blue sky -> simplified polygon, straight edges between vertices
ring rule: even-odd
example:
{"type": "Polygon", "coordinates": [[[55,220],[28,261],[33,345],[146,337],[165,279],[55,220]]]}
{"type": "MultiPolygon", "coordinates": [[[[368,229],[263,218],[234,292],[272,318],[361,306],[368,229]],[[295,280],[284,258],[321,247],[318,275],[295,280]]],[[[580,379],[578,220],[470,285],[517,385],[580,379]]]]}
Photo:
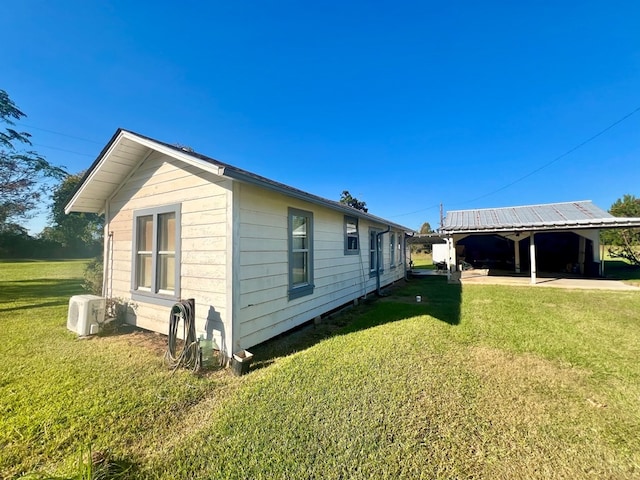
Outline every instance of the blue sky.
{"type": "MultiPolygon", "coordinates": [[[[605,209],[626,192],[640,197],[640,111],[567,156],[557,158],[640,107],[640,2],[539,1],[535,2],[481,2],[279,1],[245,2],[41,1],[23,0],[4,5],[1,39],[0,85],[29,117],[19,124],[33,135],[35,150],[74,173],[87,168],[119,126],[167,142],[191,146],[195,151],[335,201],[345,189],[367,203],[370,212],[417,230],[424,221],[439,225],[439,203],[449,210],[591,199],[605,209]]],[[[42,214],[29,224],[33,232],[40,231],[46,220],[42,214]]]]}

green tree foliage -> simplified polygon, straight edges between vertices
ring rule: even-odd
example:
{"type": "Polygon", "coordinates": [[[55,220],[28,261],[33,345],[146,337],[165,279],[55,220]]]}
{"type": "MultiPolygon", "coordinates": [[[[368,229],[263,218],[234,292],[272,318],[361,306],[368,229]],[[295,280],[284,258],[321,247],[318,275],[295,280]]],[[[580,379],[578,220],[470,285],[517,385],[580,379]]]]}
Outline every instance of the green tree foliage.
{"type": "Polygon", "coordinates": [[[0,89],[0,122],[6,125],[5,130],[0,130],[0,229],[17,220],[28,218],[30,213],[38,204],[44,191],[43,181],[50,178],[59,179],[65,176],[65,170],[52,165],[36,152],[26,149],[31,146],[29,133],[16,131],[14,121],[22,119],[26,116],[15,104],[10,98],[6,91],[0,89]]]}
{"type": "Polygon", "coordinates": [[[95,295],[102,295],[103,281],[103,261],[102,256],[98,256],[89,261],[83,272],[83,280],[82,287],[88,292],[95,295]]]}
{"type": "MultiPolygon", "coordinates": [[[[640,228],[629,228],[627,229],[612,229],[602,231],[601,237],[602,243],[609,246],[608,251],[612,258],[621,258],[625,259],[634,265],[640,266],[640,228]]],[[[640,217],[640,199],[630,194],[626,194],[620,199],[616,200],[609,211],[613,216],[620,217],[640,217]]]]}
{"type": "Polygon", "coordinates": [[[340,203],[344,204],[356,209],[364,212],[368,212],[368,208],[366,206],[366,202],[361,201],[351,195],[348,190],[346,190],[341,193],[340,203]]]}
{"type": "Polygon", "coordinates": [[[431,227],[429,222],[424,222],[421,227],[419,231],[420,234],[427,234],[434,233],[433,229],[431,227]]]}
{"type": "Polygon", "coordinates": [[[67,250],[75,252],[75,256],[89,257],[97,255],[101,250],[103,239],[103,217],[97,214],[73,212],[69,214],[65,213],[64,209],[76,188],[82,180],[84,172],[73,175],[69,175],[57,185],[53,192],[49,218],[51,226],[46,228],[41,234],[43,238],[57,242],[67,250]]]}
{"type": "Polygon", "coordinates": [[[30,236],[26,228],[14,223],[6,223],[0,226],[0,258],[60,258],[71,255],[66,255],[60,244],[54,241],[43,238],[37,238],[30,236]]]}

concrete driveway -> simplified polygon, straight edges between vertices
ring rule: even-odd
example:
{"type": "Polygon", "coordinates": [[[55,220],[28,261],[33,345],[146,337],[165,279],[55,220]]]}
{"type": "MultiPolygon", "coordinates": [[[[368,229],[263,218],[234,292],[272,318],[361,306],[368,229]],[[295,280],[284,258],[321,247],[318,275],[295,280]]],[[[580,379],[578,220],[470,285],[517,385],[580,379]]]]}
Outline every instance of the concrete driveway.
{"type": "Polygon", "coordinates": [[[482,274],[474,275],[472,271],[466,271],[460,280],[463,285],[482,284],[517,285],[523,286],[546,287],[572,289],[586,289],[640,291],[640,287],[626,284],[621,281],[608,279],[580,278],[555,277],[548,274],[543,274],[537,278],[536,285],[531,285],[529,276],[505,275],[490,275],[482,274]]]}

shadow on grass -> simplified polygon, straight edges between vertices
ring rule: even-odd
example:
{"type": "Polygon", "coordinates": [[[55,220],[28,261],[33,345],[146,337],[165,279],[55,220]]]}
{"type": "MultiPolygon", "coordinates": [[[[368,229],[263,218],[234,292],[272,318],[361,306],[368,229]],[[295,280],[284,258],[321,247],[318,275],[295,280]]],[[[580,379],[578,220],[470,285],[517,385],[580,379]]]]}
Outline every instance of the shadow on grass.
{"type": "Polygon", "coordinates": [[[622,280],[635,280],[640,281],[640,267],[635,266],[621,260],[605,260],[604,273],[606,278],[622,280]]]}
{"type": "Polygon", "coordinates": [[[461,283],[448,283],[445,276],[425,276],[410,279],[405,285],[390,291],[388,296],[382,298],[383,302],[392,302],[412,305],[415,312],[412,316],[419,315],[428,315],[451,325],[456,325],[460,323],[461,283]],[[420,296],[420,302],[417,301],[420,296]]]}
{"type": "MultiPolygon", "coordinates": [[[[41,259],[25,258],[0,258],[0,263],[46,263],[59,262],[61,263],[69,261],[69,259],[49,259],[45,258],[41,259]]],[[[76,260],[75,258],[70,260],[76,260]]]]}
{"type": "Polygon", "coordinates": [[[421,315],[430,316],[450,325],[458,325],[460,321],[461,284],[448,284],[445,277],[432,277],[414,278],[386,290],[381,299],[372,294],[360,305],[327,317],[318,324],[309,322],[252,348],[250,352],[254,353],[252,369],[264,368],[274,362],[277,358],[310,348],[321,341],[334,336],[348,334],[385,324],[421,315]],[[420,296],[422,301],[416,302],[416,296],[420,296]]]}
{"type": "Polygon", "coordinates": [[[81,285],[82,280],[78,278],[70,279],[52,279],[40,278],[35,279],[12,281],[4,281],[0,282],[0,311],[7,311],[50,306],[57,306],[67,304],[71,296],[84,293],[84,291],[81,285]],[[18,302],[21,304],[14,306],[4,306],[1,304],[12,303],[18,302]],[[28,305],[23,304],[28,301],[28,305]]]}

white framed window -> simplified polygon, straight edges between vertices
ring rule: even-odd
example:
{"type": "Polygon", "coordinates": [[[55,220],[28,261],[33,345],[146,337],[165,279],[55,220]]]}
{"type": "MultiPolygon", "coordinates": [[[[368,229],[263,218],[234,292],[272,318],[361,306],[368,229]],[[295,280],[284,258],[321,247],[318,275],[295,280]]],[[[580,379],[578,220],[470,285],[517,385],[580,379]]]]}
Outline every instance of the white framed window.
{"type": "Polygon", "coordinates": [[[312,294],[314,289],[313,280],[313,213],[292,208],[289,208],[288,220],[289,270],[289,300],[312,294]]]}
{"type": "Polygon", "coordinates": [[[375,275],[377,270],[377,263],[379,259],[380,265],[380,272],[383,272],[383,268],[384,264],[383,258],[382,239],[383,235],[378,235],[381,230],[370,228],[369,231],[369,270],[371,276],[375,275]]]}
{"type": "Polygon", "coordinates": [[[390,263],[391,267],[395,267],[396,249],[396,235],[393,231],[390,234],[390,263]]]}
{"type": "Polygon", "coordinates": [[[358,220],[356,217],[346,216],[344,218],[344,255],[355,255],[359,254],[360,248],[359,239],[358,220]]]}
{"type": "Polygon", "coordinates": [[[173,303],[180,295],[180,205],[167,206],[135,211],[133,221],[132,295],[134,299],[156,303],[173,303]]]}

